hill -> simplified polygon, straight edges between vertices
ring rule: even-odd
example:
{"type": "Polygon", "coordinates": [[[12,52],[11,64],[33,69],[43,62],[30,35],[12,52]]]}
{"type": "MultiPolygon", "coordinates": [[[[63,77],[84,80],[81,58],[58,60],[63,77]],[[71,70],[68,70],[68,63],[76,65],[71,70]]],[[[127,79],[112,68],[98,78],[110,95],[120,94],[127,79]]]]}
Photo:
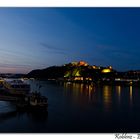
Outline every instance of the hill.
{"type": "Polygon", "coordinates": [[[45,69],[34,70],[27,74],[27,77],[29,78],[33,77],[32,78],[51,79],[55,79],[72,80],[99,80],[102,76],[111,77],[115,70],[113,70],[111,66],[109,67],[104,67],[92,66],[87,63],[83,61],[79,61],[81,62],[73,62],[66,64],[62,66],[55,66],[49,67],[45,69]]]}

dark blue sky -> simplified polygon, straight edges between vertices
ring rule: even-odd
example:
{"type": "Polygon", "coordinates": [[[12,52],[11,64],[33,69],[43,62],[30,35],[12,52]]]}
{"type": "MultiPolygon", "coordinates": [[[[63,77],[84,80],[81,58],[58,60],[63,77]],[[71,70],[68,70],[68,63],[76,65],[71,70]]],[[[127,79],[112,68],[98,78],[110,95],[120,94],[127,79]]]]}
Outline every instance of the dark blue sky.
{"type": "Polygon", "coordinates": [[[98,65],[107,66],[112,65],[116,69],[122,71],[132,69],[140,69],[140,8],[0,8],[0,72],[19,72],[28,73],[31,69],[45,68],[49,66],[56,65],[60,65],[74,61],[84,60],[85,61],[92,65],[98,65]]]}

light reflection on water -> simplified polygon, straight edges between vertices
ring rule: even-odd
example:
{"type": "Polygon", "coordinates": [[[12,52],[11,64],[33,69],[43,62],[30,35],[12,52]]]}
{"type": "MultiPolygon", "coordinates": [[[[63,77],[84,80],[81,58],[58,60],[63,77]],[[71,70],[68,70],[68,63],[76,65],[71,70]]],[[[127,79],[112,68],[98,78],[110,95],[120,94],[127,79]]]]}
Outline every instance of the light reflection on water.
{"type": "Polygon", "coordinates": [[[79,99],[80,101],[80,97],[78,96],[83,96],[84,98],[84,100],[88,100],[90,102],[96,103],[100,100],[101,103],[103,103],[103,110],[106,112],[111,112],[113,109],[113,107],[117,108],[118,106],[120,109],[121,105],[121,104],[125,104],[131,107],[130,108],[134,107],[133,106],[133,88],[135,88],[135,94],[139,92],[138,91],[137,89],[140,87],[134,87],[130,86],[126,87],[118,86],[112,86],[106,85],[98,87],[96,86],[87,85],[76,83],[64,83],[65,96],[67,93],[71,92],[71,96],[74,96],[78,98],[77,103],[79,99]]]}
{"type": "Polygon", "coordinates": [[[132,86],[128,87],[131,89],[129,90],[130,96],[130,105],[132,108],[133,102],[133,93],[132,86]]]}
{"type": "Polygon", "coordinates": [[[121,95],[121,86],[116,86],[116,91],[118,98],[118,99],[119,105],[120,103],[121,99],[120,101],[121,95]]]}
{"type": "Polygon", "coordinates": [[[112,87],[107,86],[103,86],[103,92],[102,90],[103,94],[104,110],[106,111],[109,111],[111,109],[112,105],[112,87]]]}
{"type": "MultiPolygon", "coordinates": [[[[125,94],[126,99],[129,98],[129,101],[126,101],[126,104],[130,105],[132,108],[133,104],[133,87],[131,86],[126,87],[116,86],[111,86],[105,85],[101,87],[94,86],[81,84],[77,83],[64,83],[65,96],[67,93],[71,92],[71,96],[77,97],[79,99],[81,98],[78,96],[83,96],[85,100],[87,100],[91,102],[97,102],[97,100],[101,100],[99,101],[103,103],[103,105],[104,111],[108,112],[112,110],[113,108],[113,104],[115,104],[120,107],[121,103],[121,102],[125,102],[125,99],[122,94],[125,94]]],[[[135,87],[136,89],[139,87],[135,87]]]]}
{"type": "MultiPolygon", "coordinates": [[[[84,101],[84,103],[92,103],[95,105],[101,103],[102,110],[106,112],[110,112],[114,110],[114,108],[118,107],[121,109],[123,104],[127,105],[127,106],[132,108],[133,106],[133,88],[135,88],[135,95],[137,96],[138,90],[140,87],[134,87],[130,86],[126,87],[118,86],[112,86],[106,85],[97,87],[97,86],[82,84],[78,83],[74,83],[66,82],[66,83],[59,85],[61,84],[57,84],[57,86],[61,86],[61,94],[62,92],[64,96],[67,96],[72,99],[71,100],[73,103],[73,101],[79,103],[84,101]]],[[[35,90],[35,83],[32,88],[32,90],[35,90]]],[[[43,94],[47,89],[45,87],[45,91],[43,90],[42,89],[43,94]]],[[[55,87],[56,89],[56,84],[55,87]]],[[[44,84],[43,86],[45,86],[44,84]]]]}
{"type": "Polygon", "coordinates": [[[77,100],[78,103],[80,100],[84,100],[90,102],[92,101],[93,95],[95,92],[95,87],[94,87],[90,85],[81,84],[77,83],[64,83],[64,95],[70,94],[70,96],[71,96],[76,100],[77,100]]]}
{"type": "Polygon", "coordinates": [[[47,117],[42,114],[32,114],[28,112],[21,113],[15,112],[12,107],[9,103],[0,101],[0,122],[4,120],[5,123],[0,124],[0,130],[4,130],[8,132],[11,130],[16,131],[21,130],[20,132],[68,132],[73,130],[75,132],[97,132],[97,130],[107,130],[106,125],[112,131],[115,126],[118,128],[121,126],[120,121],[124,119],[127,123],[121,125],[125,128],[129,127],[126,124],[138,120],[140,116],[140,87],[134,87],[130,86],[126,87],[118,86],[111,86],[107,85],[101,86],[92,86],[87,84],[73,83],[68,82],[64,83],[54,83],[46,81],[39,81],[35,80],[33,81],[29,80],[25,82],[32,84],[31,85],[31,91],[40,90],[36,87],[41,84],[42,88],[40,89],[41,94],[48,97],[48,104],[49,102],[48,111],[47,117]],[[5,122],[9,127],[9,129],[6,127],[5,122]],[[128,115],[130,120],[125,119],[128,117],[128,115]],[[17,126],[13,125],[17,122],[17,126]],[[133,117],[132,111],[135,115],[133,117]],[[81,127],[82,124],[85,127],[81,127]],[[73,128],[73,123],[75,125],[73,128]],[[137,116],[137,118],[134,117],[137,116]],[[115,123],[115,125],[112,124],[115,123]]]}

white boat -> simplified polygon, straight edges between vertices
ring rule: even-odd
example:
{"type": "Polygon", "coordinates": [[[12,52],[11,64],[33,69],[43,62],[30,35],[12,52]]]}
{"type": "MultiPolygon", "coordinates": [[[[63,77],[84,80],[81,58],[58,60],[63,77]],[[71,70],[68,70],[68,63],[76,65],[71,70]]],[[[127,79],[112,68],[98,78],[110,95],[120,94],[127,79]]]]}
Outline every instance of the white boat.
{"type": "Polygon", "coordinates": [[[17,95],[21,94],[25,95],[23,94],[28,94],[30,91],[30,85],[26,83],[24,83],[24,81],[17,79],[13,80],[7,79],[5,79],[3,83],[4,88],[10,93],[13,94],[19,94],[17,95]]]}

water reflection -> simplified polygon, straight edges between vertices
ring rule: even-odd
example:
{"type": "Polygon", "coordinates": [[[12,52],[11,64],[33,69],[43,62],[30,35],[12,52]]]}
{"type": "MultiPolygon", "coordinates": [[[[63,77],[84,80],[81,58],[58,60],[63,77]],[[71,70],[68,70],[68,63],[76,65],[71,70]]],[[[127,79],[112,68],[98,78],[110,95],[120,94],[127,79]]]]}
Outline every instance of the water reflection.
{"type": "MultiPolygon", "coordinates": [[[[80,83],[64,82],[63,85],[64,88],[62,88],[63,90],[63,95],[67,97],[70,101],[75,102],[75,104],[79,104],[82,106],[87,105],[88,102],[94,104],[94,106],[99,105],[103,105],[102,107],[104,111],[109,111],[111,112],[114,107],[118,109],[118,106],[120,110],[122,105],[127,105],[132,107],[133,99],[133,90],[132,86],[128,87],[116,86],[111,86],[105,85],[102,87],[101,87],[80,83]],[[129,88],[129,92],[128,90],[129,88]]],[[[62,86],[62,84],[58,86],[62,86]]],[[[45,88],[44,91],[46,91],[45,88]]]]}
{"type": "Polygon", "coordinates": [[[48,116],[48,112],[47,111],[45,112],[32,112],[22,111],[12,110],[14,111],[5,112],[1,112],[0,115],[0,122],[1,122],[17,117],[15,118],[19,118],[23,116],[24,115],[28,116],[28,120],[29,119],[35,122],[39,122],[43,121],[43,122],[47,120],[48,116]]]}
{"type": "Polygon", "coordinates": [[[83,96],[86,98],[87,96],[89,101],[92,100],[92,96],[94,92],[95,94],[95,87],[91,85],[85,84],[75,83],[65,82],[64,85],[64,92],[66,96],[68,93],[69,93],[76,97],[83,96]]]}
{"type": "Polygon", "coordinates": [[[99,85],[95,86],[77,83],[72,83],[68,82],[60,85],[57,83],[51,83],[47,81],[35,81],[28,81],[31,85],[32,91],[36,90],[36,83],[42,85],[41,92],[44,96],[48,97],[49,106],[48,107],[48,115],[43,113],[19,112],[15,111],[11,112],[5,109],[10,107],[0,101],[1,108],[0,106],[0,122],[1,120],[0,130],[5,132],[9,130],[14,131],[36,132],[65,132],[64,129],[68,132],[89,132],[106,132],[109,127],[111,133],[112,132],[126,130],[134,130],[134,126],[138,132],[139,128],[140,108],[140,87],[124,86],[103,86],[99,85]],[[1,113],[6,110],[8,113],[1,113]],[[133,106],[133,108],[129,108],[133,106]],[[7,127],[12,126],[9,128],[7,127]]]}
{"type": "Polygon", "coordinates": [[[133,99],[133,95],[132,97],[133,93],[132,95],[133,90],[131,85],[129,88],[130,101],[130,107],[132,107],[133,99]]]}
{"type": "Polygon", "coordinates": [[[31,121],[36,122],[43,122],[43,124],[46,120],[47,122],[48,116],[48,112],[46,111],[42,112],[25,112],[31,121]]]}
{"type": "Polygon", "coordinates": [[[104,107],[104,111],[110,111],[110,110],[112,106],[112,88],[109,86],[103,86],[103,91],[102,89],[103,95],[103,99],[104,107]]]}
{"type": "Polygon", "coordinates": [[[118,98],[118,103],[120,106],[121,98],[121,86],[116,86],[116,91],[118,98]]]}
{"type": "Polygon", "coordinates": [[[6,112],[0,113],[0,122],[2,122],[10,119],[15,117],[16,115],[17,117],[17,112],[15,111],[8,111],[10,112],[6,112]]]}

